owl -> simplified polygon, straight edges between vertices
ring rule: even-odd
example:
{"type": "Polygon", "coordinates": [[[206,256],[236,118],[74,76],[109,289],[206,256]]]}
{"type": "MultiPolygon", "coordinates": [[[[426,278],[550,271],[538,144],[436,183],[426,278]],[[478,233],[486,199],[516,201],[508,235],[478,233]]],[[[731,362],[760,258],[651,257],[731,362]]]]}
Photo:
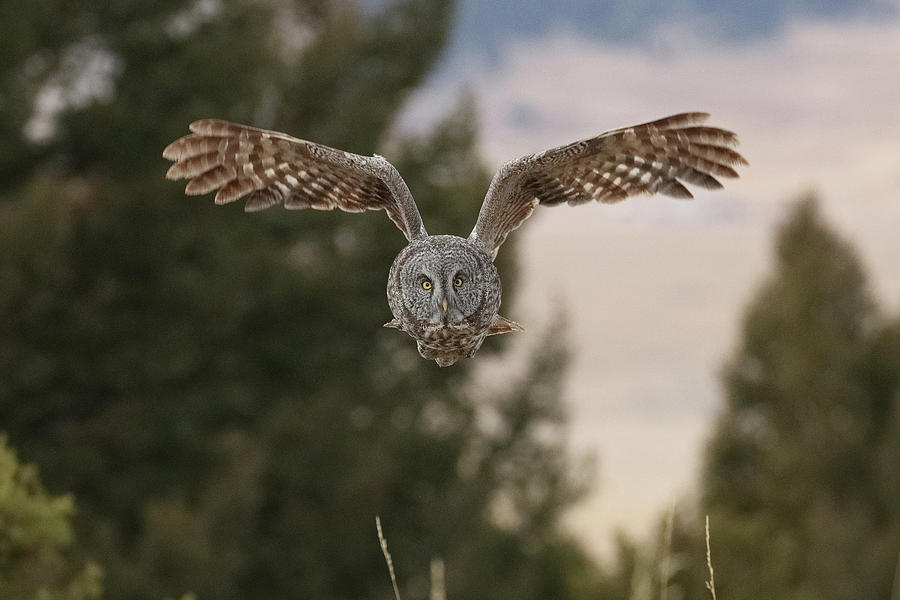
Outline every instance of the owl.
{"type": "Polygon", "coordinates": [[[227,204],[247,195],[245,210],[252,213],[281,203],[286,209],[342,210],[350,213],[382,209],[408,240],[393,262],[388,275],[387,298],[393,318],[383,326],[403,331],[415,340],[421,356],[445,367],[475,355],[486,337],[521,330],[520,324],[500,316],[501,281],[493,260],[508,234],[520,226],[537,206],[578,205],[594,201],[613,204],[633,195],[657,193],[678,198],[692,198],[684,182],[712,190],[723,187],[716,177],[738,177],[734,166],[748,163],[734,148],[738,137],[730,131],[702,125],[709,115],[694,111],[620,129],[514,160],[502,166],[493,177],[471,233],[465,238],[452,235],[429,235],[408,187],[395,168],[383,157],[358,155],[275,132],[213,119],[198,120],[189,126],[192,133],[167,145],[162,156],[174,162],[165,176],[170,179],[188,179],[185,194],[198,195],[216,191],[215,204],[227,204]]]}

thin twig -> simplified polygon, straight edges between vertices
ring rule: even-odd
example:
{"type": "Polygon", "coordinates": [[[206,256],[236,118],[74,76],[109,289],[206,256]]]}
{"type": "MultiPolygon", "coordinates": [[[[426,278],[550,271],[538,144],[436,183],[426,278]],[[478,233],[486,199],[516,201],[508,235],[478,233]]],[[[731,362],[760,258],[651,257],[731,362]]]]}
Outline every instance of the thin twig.
{"type": "Polygon", "coordinates": [[[706,556],[710,579],[706,582],[706,586],[710,591],[713,600],[716,600],[715,584],[714,575],[714,570],[712,565],[711,556],[709,525],[709,517],[707,513],[705,521],[706,556]]]}
{"type": "Polygon", "coordinates": [[[671,556],[675,509],[675,498],[672,497],[665,525],[663,547],[663,555],[661,563],[660,586],[660,600],[667,600],[670,576],[671,578],[671,556]]]}
{"type": "Polygon", "coordinates": [[[387,543],[382,531],[381,521],[379,516],[376,516],[376,525],[378,537],[383,554],[385,558],[393,588],[395,600],[400,600],[400,596],[397,582],[391,556],[388,550],[387,543]]]}

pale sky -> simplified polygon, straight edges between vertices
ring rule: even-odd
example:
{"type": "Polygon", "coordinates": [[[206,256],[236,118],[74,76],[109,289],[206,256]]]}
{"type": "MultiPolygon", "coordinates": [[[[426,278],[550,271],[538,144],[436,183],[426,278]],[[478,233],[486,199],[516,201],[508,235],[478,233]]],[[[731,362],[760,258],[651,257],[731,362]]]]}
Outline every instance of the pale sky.
{"type": "Polygon", "coordinates": [[[490,62],[471,55],[456,58],[407,108],[407,122],[422,122],[454,103],[463,85],[476,94],[482,118],[481,149],[489,165],[612,129],[683,111],[703,110],[712,113],[711,124],[736,131],[751,166],[740,170],[742,178],[713,193],[694,190],[696,199],[689,202],[660,197],[635,199],[613,206],[541,208],[518,232],[522,276],[518,305],[505,304],[503,313],[537,331],[559,302],[567,309],[574,360],[565,388],[573,449],[597,453],[597,484],[591,496],[571,513],[568,522],[592,551],[602,556],[618,527],[642,537],[674,498],[686,499],[695,487],[704,440],[722,400],[717,374],[737,342],[740,315],[771,266],[771,233],[793,201],[806,190],[818,191],[827,220],[858,248],[883,308],[900,311],[900,20],[846,21],[796,21],[772,35],[721,46],[700,41],[697,29],[661,26],[648,46],[611,46],[559,28],[533,39],[511,39],[490,62]]]}

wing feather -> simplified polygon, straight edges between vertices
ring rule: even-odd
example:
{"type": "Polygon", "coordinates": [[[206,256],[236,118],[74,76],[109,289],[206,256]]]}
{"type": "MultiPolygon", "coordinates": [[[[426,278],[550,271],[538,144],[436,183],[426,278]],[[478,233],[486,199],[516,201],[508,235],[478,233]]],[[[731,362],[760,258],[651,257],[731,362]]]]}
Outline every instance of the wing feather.
{"type": "Polygon", "coordinates": [[[185,192],[192,196],[216,191],[215,204],[228,204],[246,196],[245,211],[254,212],[279,204],[288,209],[342,210],[348,212],[362,212],[366,210],[385,210],[388,216],[410,241],[427,235],[417,208],[407,186],[394,167],[381,156],[368,157],[350,153],[275,132],[215,119],[203,119],[190,124],[191,133],[171,143],[163,150],[163,157],[174,162],[165,174],[168,179],[188,179],[185,192]]]}
{"type": "Polygon", "coordinates": [[[739,143],[736,134],[727,130],[700,124],[710,116],[706,113],[692,112],[679,114],[643,124],[609,131],[587,140],[583,140],[518,159],[501,167],[492,180],[470,238],[479,240],[493,257],[508,235],[528,218],[538,204],[550,206],[562,204],[577,205],[589,202],[614,203],[639,194],[662,194],[677,198],[693,198],[692,194],[682,182],[708,189],[723,188],[717,177],[734,178],[739,176],[734,166],[748,163],[733,147],[739,143]]]}

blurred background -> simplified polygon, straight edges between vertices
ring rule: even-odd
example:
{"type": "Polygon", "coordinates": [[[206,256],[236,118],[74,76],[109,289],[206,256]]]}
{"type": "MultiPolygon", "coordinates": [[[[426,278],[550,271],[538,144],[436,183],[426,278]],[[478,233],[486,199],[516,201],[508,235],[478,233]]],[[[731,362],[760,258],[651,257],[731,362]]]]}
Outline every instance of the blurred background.
{"type": "Polygon", "coordinates": [[[0,599],[260,598],[385,599],[393,596],[373,524],[381,515],[404,599],[429,598],[431,559],[444,560],[447,599],[670,599],[707,597],[703,516],[709,515],[719,598],[900,599],[900,5],[890,0],[830,2],[644,1],[480,2],[476,0],[124,0],[106,3],[0,1],[0,500],[0,599]],[[379,326],[391,317],[384,296],[387,269],[404,241],[384,215],[270,211],[252,215],[183,194],[181,185],[166,181],[162,149],[197,118],[218,117],[275,129],[358,153],[387,155],[410,184],[430,233],[469,233],[492,171],[506,160],[611,129],[687,110],[709,110],[713,124],[739,132],[750,167],[716,194],[697,192],[695,202],[643,197],[613,206],[538,210],[501,250],[506,315],[527,325],[527,333],[487,341],[477,358],[444,370],[419,358],[411,340],[379,326]]]}

